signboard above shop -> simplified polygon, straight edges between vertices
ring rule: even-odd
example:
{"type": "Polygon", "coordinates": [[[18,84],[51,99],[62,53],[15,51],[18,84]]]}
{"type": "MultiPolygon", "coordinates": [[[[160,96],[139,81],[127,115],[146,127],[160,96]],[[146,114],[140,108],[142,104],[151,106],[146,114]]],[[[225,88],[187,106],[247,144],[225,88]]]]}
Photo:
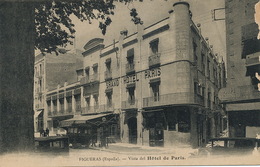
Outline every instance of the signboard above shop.
{"type": "Polygon", "coordinates": [[[229,87],[220,89],[219,93],[218,95],[221,102],[222,103],[229,103],[246,102],[255,102],[260,101],[260,92],[256,89],[255,89],[253,85],[244,85],[246,86],[229,87]]]}

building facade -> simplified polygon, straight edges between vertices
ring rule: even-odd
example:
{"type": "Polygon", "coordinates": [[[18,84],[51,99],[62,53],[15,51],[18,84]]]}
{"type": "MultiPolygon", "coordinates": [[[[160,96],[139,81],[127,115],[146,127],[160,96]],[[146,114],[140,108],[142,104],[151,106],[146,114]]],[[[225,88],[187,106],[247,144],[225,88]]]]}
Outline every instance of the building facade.
{"type": "Polygon", "coordinates": [[[255,12],[254,8],[258,0],[243,1],[233,0],[225,0],[226,10],[226,29],[227,51],[227,88],[222,89],[219,94],[221,100],[226,106],[228,115],[229,129],[229,133],[230,137],[256,137],[256,133],[260,133],[260,113],[259,109],[260,105],[259,100],[260,98],[258,88],[258,82],[256,72],[260,73],[259,68],[260,42],[257,38],[259,30],[254,18],[255,12]]]}
{"type": "Polygon", "coordinates": [[[71,83],[77,81],[76,69],[82,62],[80,54],[76,53],[69,53],[57,55],[53,54],[45,54],[47,55],[40,54],[35,57],[34,71],[34,132],[38,132],[42,129],[46,129],[47,125],[47,119],[48,119],[46,111],[44,112],[45,107],[46,103],[46,93],[50,90],[57,88],[57,84],[64,84],[64,82],[71,83]]]}
{"type": "MultiPolygon", "coordinates": [[[[118,115],[118,121],[114,125],[110,127],[110,136],[114,133],[123,142],[151,146],[168,146],[189,145],[195,147],[202,146],[206,143],[208,139],[219,135],[225,127],[223,122],[225,114],[223,107],[219,102],[217,95],[220,88],[225,86],[225,66],[222,58],[213,53],[212,49],[209,45],[208,40],[203,38],[198,27],[193,22],[188,2],[178,2],[173,5],[173,10],[169,12],[169,17],[166,18],[145,28],[138,24],[138,32],[128,35],[127,30],[121,31],[121,35],[119,40],[108,46],[104,46],[103,39],[97,38],[91,40],[84,46],[83,59],[83,68],[78,70],[78,76],[81,76],[73,91],[70,95],[72,98],[72,105],[76,107],[72,112],[74,115],[81,115],[83,117],[89,115],[99,115],[103,116],[104,113],[110,113],[118,115]]],[[[51,106],[49,110],[52,114],[55,111],[51,106]]]]}

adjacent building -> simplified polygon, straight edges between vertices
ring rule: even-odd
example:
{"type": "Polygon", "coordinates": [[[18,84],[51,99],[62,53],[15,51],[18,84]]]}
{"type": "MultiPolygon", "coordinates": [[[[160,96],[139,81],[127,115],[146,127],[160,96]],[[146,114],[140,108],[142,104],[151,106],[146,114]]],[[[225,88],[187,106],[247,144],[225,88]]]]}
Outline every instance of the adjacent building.
{"type": "MultiPolygon", "coordinates": [[[[203,38],[199,29],[193,22],[188,2],[178,2],[173,5],[173,10],[169,12],[168,17],[145,28],[138,24],[138,32],[128,35],[127,30],[121,31],[120,39],[107,46],[103,45],[104,39],[96,38],[90,40],[84,47],[82,68],[77,70],[78,82],[62,86],[47,93],[48,117],[53,120],[59,120],[56,127],[53,123],[53,128],[73,125],[84,126],[92,120],[97,119],[97,122],[115,118],[113,122],[106,127],[109,132],[109,136],[127,143],[151,146],[168,146],[189,145],[194,147],[203,146],[210,138],[218,136],[225,127],[225,114],[223,106],[219,104],[218,93],[219,89],[225,86],[225,65],[221,56],[214,54],[208,40],[203,38]],[[65,121],[65,116],[74,117],[65,121]]],[[[98,127],[97,133],[102,132],[102,127],[98,127]]]]}
{"type": "Polygon", "coordinates": [[[259,1],[257,0],[244,1],[236,0],[226,0],[225,3],[226,28],[227,58],[227,88],[221,89],[219,93],[219,97],[222,103],[226,105],[228,115],[229,137],[256,137],[256,133],[260,134],[260,98],[259,85],[260,63],[259,59],[260,53],[260,42],[257,37],[259,31],[254,16],[256,11],[254,10],[255,6],[259,1]]]}
{"type": "Polygon", "coordinates": [[[34,72],[34,127],[36,133],[41,129],[46,129],[47,125],[47,121],[48,117],[45,109],[46,97],[46,92],[53,89],[57,88],[57,84],[64,84],[64,82],[71,83],[75,82],[77,80],[76,69],[82,64],[81,55],[75,52],[76,53],[68,52],[70,53],[55,55],[57,54],[48,54],[44,55],[39,53],[35,58],[34,72]]]}

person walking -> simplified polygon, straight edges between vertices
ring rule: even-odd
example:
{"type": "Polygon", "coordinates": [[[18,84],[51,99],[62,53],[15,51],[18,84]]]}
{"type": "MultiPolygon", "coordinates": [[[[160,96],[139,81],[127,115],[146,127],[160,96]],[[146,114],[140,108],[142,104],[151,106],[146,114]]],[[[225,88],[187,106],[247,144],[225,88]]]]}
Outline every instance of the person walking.
{"type": "Polygon", "coordinates": [[[45,131],[47,137],[48,135],[49,137],[49,129],[47,127],[45,131]]]}

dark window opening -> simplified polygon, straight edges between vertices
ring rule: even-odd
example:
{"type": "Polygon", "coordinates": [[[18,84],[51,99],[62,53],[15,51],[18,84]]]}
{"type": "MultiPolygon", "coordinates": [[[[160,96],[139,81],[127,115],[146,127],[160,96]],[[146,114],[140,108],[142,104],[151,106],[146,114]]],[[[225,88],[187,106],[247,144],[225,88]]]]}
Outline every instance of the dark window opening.
{"type": "Polygon", "coordinates": [[[159,89],[160,85],[160,82],[154,82],[156,83],[151,83],[150,85],[152,90],[153,98],[154,101],[159,101],[160,99],[160,87],[159,89]]]}
{"type": "Polygon", "coordinates": [[[177,115],[178,119],[178,132],[183,132],[185,133],[190,132],[190,113],[189,111],[184,109],[185,110],[182,110],[178,111],[177,115]]]}
{"type": "Polygon", "coordinates": [[[129,88],[128,89],[128,93],[129,97],[128,95],[128,100],[129,104],[133,105],[134,103],[135,105],[135,87],[131,87],[129,88]]]}
{"type": "Polygon", "coordinates": [[[107,94],[106,92],[107,100],[107,105],[108,107],[112,107],[112,92],[108,92],[107,94]]]}
{"type": "Polygon", "coordinates": [[[158,52],[158,48],[159,40],[157,39],[151,42],[150,43],[151,52],[154,54],[157,54],[158,52]]]}

